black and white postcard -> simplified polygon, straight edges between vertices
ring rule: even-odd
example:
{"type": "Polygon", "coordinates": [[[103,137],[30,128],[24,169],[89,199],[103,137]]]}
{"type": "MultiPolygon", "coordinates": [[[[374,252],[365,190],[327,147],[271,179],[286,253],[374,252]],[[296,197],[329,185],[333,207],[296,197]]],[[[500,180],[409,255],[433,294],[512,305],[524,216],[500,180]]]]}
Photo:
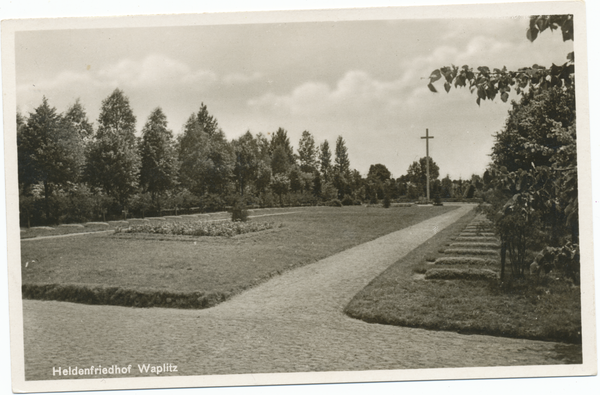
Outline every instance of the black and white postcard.
{"type": "Polygon", "coordinates": [[[221,387],[333,384],[332,390],[355,390],[364,383],[515,378],[587,377],[597,374],[589,91],[586,6],[582,1],[360,8],[321,10],[20,19],[2,20],[2,79],[12,386],[14,392],[34,392],[221,387]]]}

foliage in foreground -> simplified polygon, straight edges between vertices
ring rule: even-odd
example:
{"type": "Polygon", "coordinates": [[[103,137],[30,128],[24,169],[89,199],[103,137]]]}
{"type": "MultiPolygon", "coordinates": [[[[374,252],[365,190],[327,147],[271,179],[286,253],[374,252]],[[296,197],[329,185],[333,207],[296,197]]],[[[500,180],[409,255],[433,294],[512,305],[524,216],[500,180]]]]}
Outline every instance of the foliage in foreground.
{"type": "Polygon", "coordinates": [[[136,233],[159,234],[198,236],[219,236],[230,237],[241,234],[255,232],[274,228],[274,224],[269,222],[267,223],[245,222],[214,222],[198,221],[196,222],[168,222],[156,224],[150,223],[117,228],[114,233],[136,233]]]}

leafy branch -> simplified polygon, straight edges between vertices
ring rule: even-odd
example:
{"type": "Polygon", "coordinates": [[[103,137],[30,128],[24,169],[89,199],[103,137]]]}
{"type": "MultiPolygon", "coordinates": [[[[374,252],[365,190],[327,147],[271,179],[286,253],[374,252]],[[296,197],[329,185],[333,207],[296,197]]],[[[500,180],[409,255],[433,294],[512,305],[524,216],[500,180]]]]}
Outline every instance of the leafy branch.
{"type": "MultiPolygon", "coordinates": [[[[535,89],[547,89],[551,87],[571,87],[574,82],[574,52],[570,52],[567,56],[567,62],[561,65],[552,64],[549,68],[535,64],[530,67],[521,68],[516,71],[508,71],[505,66],[501,69],[495,68],[491,70],[486,66],[480,66],[475,70],[467,65],[460,67],[454,65],[442,67],[433,71],[429,77],[428,89],[437,94],[437,90],[432,83],[444,78],[444,89],[448,92],[454,87],[468,87],[471,93],[477,92],[476,102],[479,106],[482,100],[494,100],[498,94],[504,103],[508,100],[510,92],[514,89],[516,94],[520,94],[529,87],[535,89]]],[[[538,34],[548,29],[552,31],[561,28],[563,41],[573,40],[573,15],[547,15],[545,16],[530,16],[530,25],[527,31],[527,38],[532,42],[537,38],[538,34]]]]}

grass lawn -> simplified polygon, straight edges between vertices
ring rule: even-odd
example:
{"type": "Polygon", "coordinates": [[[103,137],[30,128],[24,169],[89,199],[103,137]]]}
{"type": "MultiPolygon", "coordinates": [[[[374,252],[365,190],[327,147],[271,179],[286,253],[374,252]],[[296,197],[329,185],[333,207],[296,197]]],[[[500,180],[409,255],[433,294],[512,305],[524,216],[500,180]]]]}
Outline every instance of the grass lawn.
{"type": "MultiPolygon", "coordinates": [[[[438,330],[445,330],[468,334],[480,334],[575,343],[581,343],[581,318],[580,289],[564,280],[557,281],[556,277],[548,276],[539,284],[521,284],[508,289],[501,289],[498,280],[424,280],[426,268],[487,269],[499,270],[499,265],[432,265],[433,256],[444,256],[442,252],[471,220],[468,215],[438,234],[385,271],[354,297],[345,310],[349,316],[369,322],[438,330]]],[[[573,357],[573,363],[581,363],[581,355],[573,357]]]]}
{"type": "Polygon", "coordinates": [[[289,210],[298,213],[252,219],[258,222],[270,221],[284,226],[275,229],[228,238],[220,237],[174,237],[136,234],[118,235],[98,234],[21,242],[22,284],[52,284],[89,287],[117,287],[124,290],[153,291],[164,291],[184,293],[199,292],[216,294],[220,300],[291,268],[311,263],[349,248],[449,211],[456,207],[440,207],[399,207],[391,209],[359,207],[319,207],[289,210]]]}

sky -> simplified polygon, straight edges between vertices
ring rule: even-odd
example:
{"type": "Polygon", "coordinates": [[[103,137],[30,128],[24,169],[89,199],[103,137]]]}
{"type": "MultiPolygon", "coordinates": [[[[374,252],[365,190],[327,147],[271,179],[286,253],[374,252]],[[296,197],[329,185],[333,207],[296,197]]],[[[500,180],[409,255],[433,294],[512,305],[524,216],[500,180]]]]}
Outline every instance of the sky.
{"type": "Polygon", "coordinates": [[[287,132],[295,149],[303,131],[310,130],[318,145],[327,139],[332,147],[338,136],[343,136],[348,149],[351,166],[366,176],[371,165],[382,163],[397,177],[405,174],[410,164],[426,154],[423,137],[427,128],[433,138],[430,142],[430,155],[440,168],[440,177],[465,178],[485,172],[495,135],[502,128],[511,105],[498,99],[475,104],[476,97],[463,88],[444,93],[442,81],[437,82],[439,93],[431,93],[426,86],[431,70],[452,64],[516,69],[523,66],[563,64],[574,43],[563,42],[559,31],[544,32],[533,44],[526,39],[527,17],[475,19],[414,19],[129,28],[52,30],[17,32],[15,38],[17,106],[25,114],[35,110],[44,96],[62,113],[79,98],[92,122],[97,120],[102,102],[116,87],[124,91],[136,116],[138,134],[154,108],[161,106],[175,135],[181,133],[185,120],[204,103],[230,140],[248,131],[269,135],[282,126],[287,132]]]}

